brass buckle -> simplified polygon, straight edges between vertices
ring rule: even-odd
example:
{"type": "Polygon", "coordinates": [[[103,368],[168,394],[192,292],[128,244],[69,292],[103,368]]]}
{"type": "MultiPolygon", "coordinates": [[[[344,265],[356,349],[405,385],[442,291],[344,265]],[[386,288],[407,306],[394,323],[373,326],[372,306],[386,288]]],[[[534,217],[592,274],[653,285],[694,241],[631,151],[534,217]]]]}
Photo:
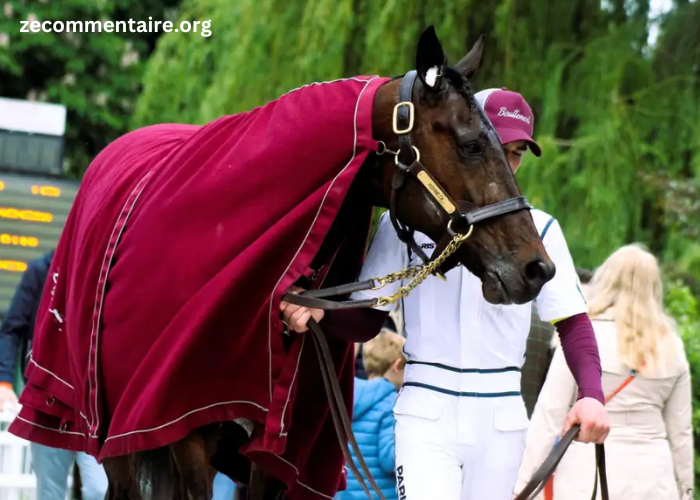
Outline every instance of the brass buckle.
{"type": "Polygon", "coordinates": [[[394,133],[398,135],[402,134],[406,134],[412,131],[414,123],[414,111],[415,111],[413,103],[409,101],[403,101],[395,105],[393,112],[393,129],[394,133]],[[407,128],[401,131],[398,127],[398,113],[399,109],[404,106],[406,106],[410,109],[409,116],[409,124],[407,128]]]}

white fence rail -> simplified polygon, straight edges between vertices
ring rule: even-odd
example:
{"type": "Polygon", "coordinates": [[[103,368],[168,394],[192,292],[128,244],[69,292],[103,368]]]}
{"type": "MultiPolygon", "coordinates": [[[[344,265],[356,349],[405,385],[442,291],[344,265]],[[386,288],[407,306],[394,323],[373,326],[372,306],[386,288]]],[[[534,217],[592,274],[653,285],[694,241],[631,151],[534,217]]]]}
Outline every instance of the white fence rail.
{"type": "MultiPolygon", "coordinates": [[[[30,443],[6,431],[19,410],[17,407],[0,412],[0,500],[36,500],[36,478],[31,466],[30,443]]],[[[72,470],[68,478],[68,489],[66,500],[71,500],[72,470]]]]}

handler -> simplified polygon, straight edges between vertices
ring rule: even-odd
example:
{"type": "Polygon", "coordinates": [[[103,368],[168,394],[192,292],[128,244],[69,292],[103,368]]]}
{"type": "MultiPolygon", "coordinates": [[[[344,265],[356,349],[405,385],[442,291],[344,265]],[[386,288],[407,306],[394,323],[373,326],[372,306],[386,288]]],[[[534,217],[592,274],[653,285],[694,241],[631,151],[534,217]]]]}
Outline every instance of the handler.
{"type": "MultiPolygon", "coordinates": [[[[522,458],[529,421],[521,392],[520,379],[531,318],[531,303],[519,305],[492,305],[484,300],[479,279],[461,265],[446,273],[446,281],[431,275],[404,300],[406,369],[404,383],[394,409],[397,489],[401,500],[506,500],[511,498],[522,458]]],[[[609,432],[610,424],[604,407],[599,352],[571,255],[558,221],[543,211],[533,209],[531,213],[549,256],[556,265],[556,276],[545,285],[536,300],[540,319],[553,323],[558,331],[567,362],[579,387],[577,401],[569,412],[562,433],[575,424],[581,425],[578,441],[602,443],[609,432]]],[[[534,119],[530,107],[520,94],[504,89],[489,89],[476,94],[476,98],[494,125],[513,171],[518,169],[528,149],[539,158],[542,150],[532,138],[534,119]]],[[[398,238],[388,216],[383,214],[358,281],[381,276],[421,263],[398,238]]],[[[304,332],[309,316],[321,321],[324,312],[282,302],[281,311],[291,330],[304,332]]],[[[352,299],[365,299],[396,292],[405,282],[397,282],[377,291],[365,291],[353,294],[352,299]]],[[[416,232],[416,242],[430,255],[435,244],[426,236],[416,232]]]]}

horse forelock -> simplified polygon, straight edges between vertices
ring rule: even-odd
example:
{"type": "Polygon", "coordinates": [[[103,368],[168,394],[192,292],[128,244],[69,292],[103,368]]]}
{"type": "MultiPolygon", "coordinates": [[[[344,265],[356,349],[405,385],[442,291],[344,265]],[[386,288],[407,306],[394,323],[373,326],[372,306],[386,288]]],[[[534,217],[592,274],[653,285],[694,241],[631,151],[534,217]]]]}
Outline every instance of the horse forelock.
{"type": "Polygon", "coordinates": [[[460,71],[453,67],[449,66],[443,68],[442,72],[442,76],[447,80],[451,87],[464,97],[470,104],[474,102],[474,93],[470,82],[460,71]]]}

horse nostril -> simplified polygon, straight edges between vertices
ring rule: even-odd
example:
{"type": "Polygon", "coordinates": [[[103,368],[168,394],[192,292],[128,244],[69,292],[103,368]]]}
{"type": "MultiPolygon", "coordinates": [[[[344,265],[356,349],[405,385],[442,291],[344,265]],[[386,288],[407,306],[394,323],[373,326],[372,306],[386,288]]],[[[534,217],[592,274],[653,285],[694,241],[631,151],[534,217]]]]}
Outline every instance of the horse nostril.
{"type": "Polygon", "coordinates": [[[555,266],[546,262],[542,258],[538,258],[526,264],[525,271],[525,275],[527,280],[532,283],[543,283],[553,279],[555,272],[555,266]]]}

